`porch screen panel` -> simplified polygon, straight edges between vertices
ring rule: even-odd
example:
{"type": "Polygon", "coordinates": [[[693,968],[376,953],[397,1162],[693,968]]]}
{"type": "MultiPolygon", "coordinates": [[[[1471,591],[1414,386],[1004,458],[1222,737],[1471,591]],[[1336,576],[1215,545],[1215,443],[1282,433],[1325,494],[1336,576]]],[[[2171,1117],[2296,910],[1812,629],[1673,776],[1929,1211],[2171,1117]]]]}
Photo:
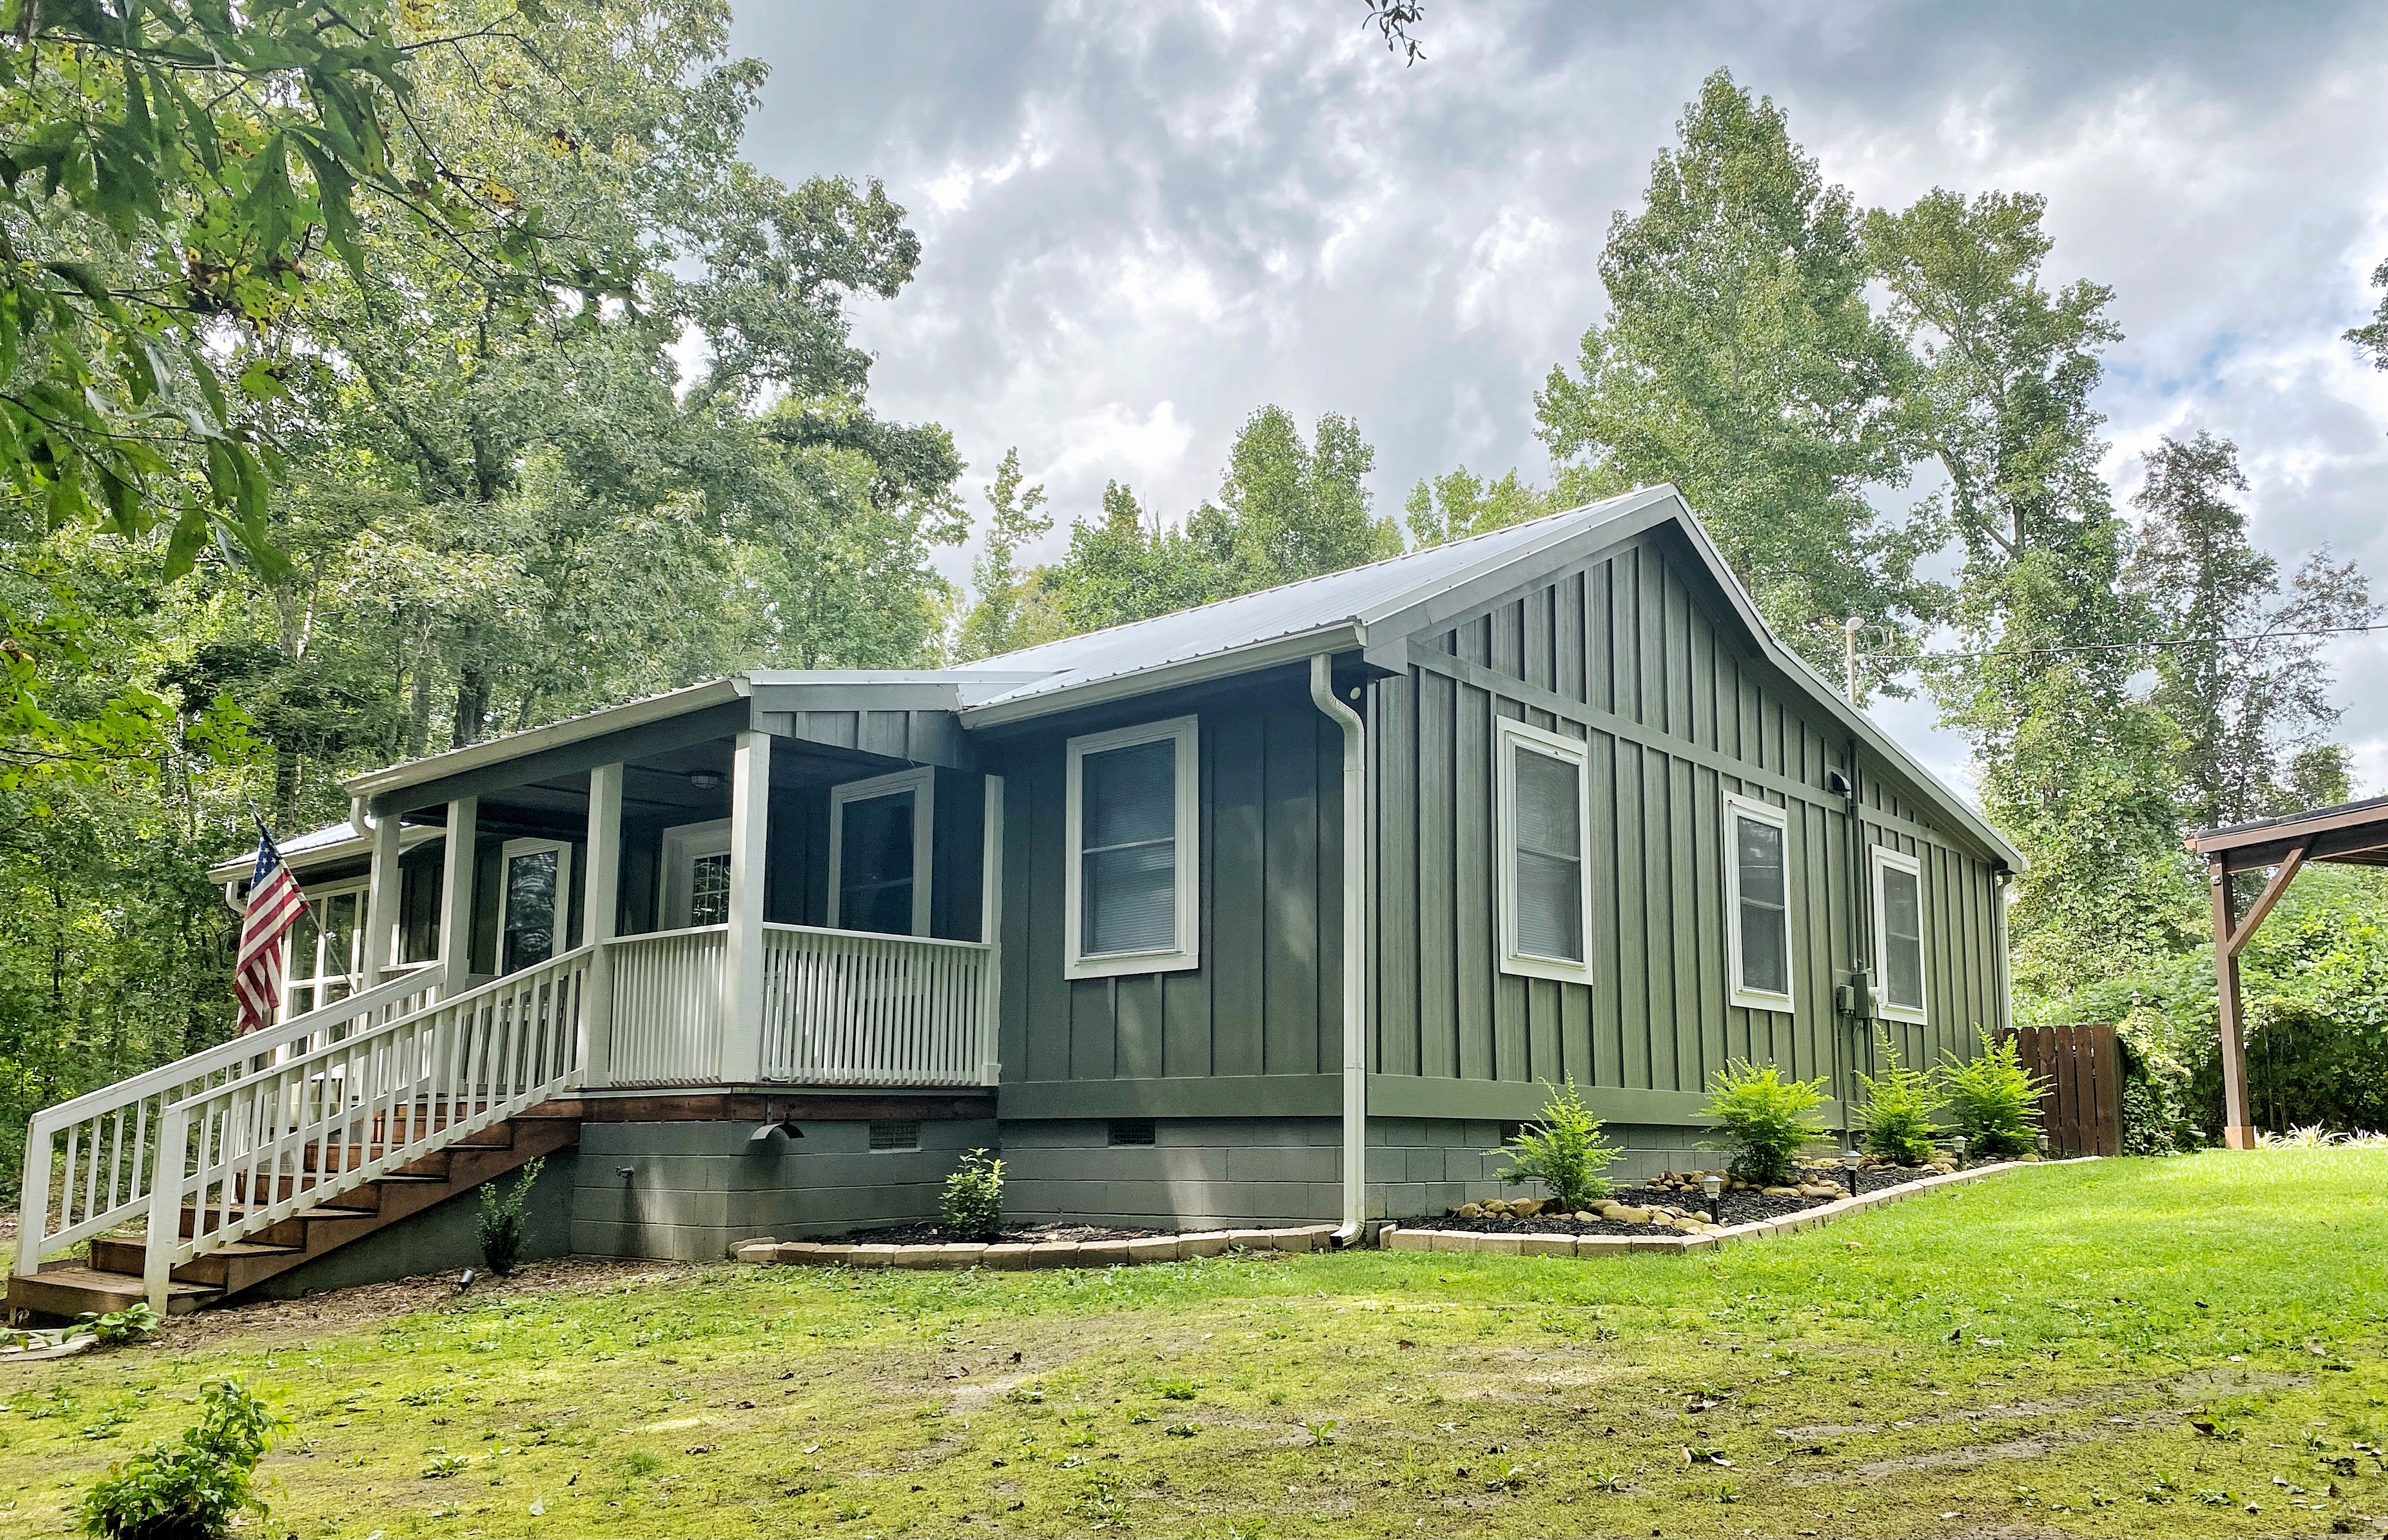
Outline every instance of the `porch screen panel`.
{"type": "Polygon", "coordinates": [[[1924,1009],[1924,961],[1920,881],[1916,874],[1886,864],[1881,870],[1882,913],[1879,920],[1884,931],[1885,999],[1895,1007],[1916,1011],[1924,1009]]]}
{"type": "Polygon", "coordinates": [[[914,908],[915,838],[914,794],[908,790],[845,803],[840,854],[839,927],[894,935],[911,935],[914,908]]]}
{"type": "Polygon", "coordinates": [[[1081,764],[1082,952],[1088,956],[1167,949],[1176,945],[1175,742],[1163,739],[1087,755],[1081,764]]]}
{"type": "Polygon", "coordinates": [[[1787,995],[1790,988],[1788,916],[1784,831],[1769,821],[1735,815],[1742,986],[1749,991],[1787,995]]]}
{"type": "Polygon", "coordinates": [[[1517,947],[1530,956],[1570,961],[1583,961],[1581,805],[1578,766],[1520,747],[1515,759],[1517,947]]]}
{"type": "Polygon", "coordinates": [[[691,926],[701,926],[726,923],[729,918],[730,857],[725,852],[693,858],[691,868],[691,926]]]}

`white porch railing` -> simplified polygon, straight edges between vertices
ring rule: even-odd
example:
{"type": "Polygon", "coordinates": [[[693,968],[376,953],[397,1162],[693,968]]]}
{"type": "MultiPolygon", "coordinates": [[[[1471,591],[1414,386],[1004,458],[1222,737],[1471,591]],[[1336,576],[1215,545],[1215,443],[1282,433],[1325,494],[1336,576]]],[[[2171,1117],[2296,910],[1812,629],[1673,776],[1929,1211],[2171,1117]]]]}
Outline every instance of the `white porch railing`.
{"type": "Polygon", "coordinates": [[[984,1034],[990,1016],[990,947],[985,944],[766,923],[760,1064],[766,1080],[806,1084],[865,1086],[979,1085],[990,1053],[984,1034]]]}
{"type": "Polygon", "coordinates": [[[716,925],[622,936],[603,943],[612,971],[610,1077],[616,1084],[665,1086],[717,1083],[722,1056],[728,926],[716,925]]]}
{"type": "Polygon", "coordinates": [[[348,1033],[268,1067],[171,1101],[163,1110],[156,1147],[159,1165],[149,1190],[145,1283],[153,1307],[164,1311],[171,1270],[479,1132],[566,1089],[578,1066],[584,986],[593,948],[584,947],[412,1013],[356,1025],[348,1033]],[[190,1235],[181,1235],[184,1207],[194,1208],[190,1235]]]}
{"type": "Polygon", "coordinates": [[[31,1275],[43,1256],[136,1218],[148,1210],[162,1125],[169,1109],[178,1101],[266,1075],[348,1038],[360,1030],[415,1012],[444,981],[443,968],[435,963],[412,970],[356,995],[36,1113],[28,1124],[16,1271],[31,1275]]]}

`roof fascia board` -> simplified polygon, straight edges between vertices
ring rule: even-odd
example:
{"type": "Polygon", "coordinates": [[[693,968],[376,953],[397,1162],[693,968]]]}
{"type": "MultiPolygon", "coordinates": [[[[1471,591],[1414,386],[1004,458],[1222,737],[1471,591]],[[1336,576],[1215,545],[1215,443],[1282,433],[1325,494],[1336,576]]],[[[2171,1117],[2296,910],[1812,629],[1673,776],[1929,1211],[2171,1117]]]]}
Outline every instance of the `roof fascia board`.
{"type": "MultiPolygon", "coordinates": [[[[302,851],[285,851],[286,865],[295,873],[314,868],[371,856],[375,841],[372,834],[354,836],[302,851]]],[[[218,885],[250,875],[254,870],[256,855],[252,852],[218,861],[207,870],[210,881],[218,885]]],[[[401,850],[410,850],[426,842],[444,838],[444,830],[436,825],[407,825],[400,830],[401,850]]]]}
{"type": "Polygon", "coordinates": [[[2388,840],[2388,804],[2376,798],[2344,808],[2211,831],[2191,836],[2188,843],[2194,849],[2206,855],[2257,846],[2296,844],[2312,835],[2372,825],[2381,829],[2382,840],[2388,840]]]}
{"type": "Polygon", "coordinates": [[[592,738],[743,700],[749,692],[743,676],[730,676],[412,761],[351,776],[344,784],[352,797],[379,797],[409,786],[446,779],[592,738]]]}
{"type": "Polygon", "coordinates": [[[768,731],[742,692],[696,710],[653,717],[596,734],[574,734],[541,748],[494,757],[439,777],[408,780],[366,796],[366,810],[376,818],[414,811],[469,795],[485,795],[711,739],[725,738],[750,728],[768,731]]]}
{"type": "Polygon", "coordinates": [[[1325,626],[1183,662],[1099,679],[1013,700],[965,707],[959,716],[965,729],[992,728],[1250,672],[1303,659],[1319,653],[1343,653],[1366,646],[1366,627],[1345,618],[1325,626]]]}
{"type": "Polygon", "coordinates": [[[2374,813],[2368,826],[2339,826],[2323,833],[2307,832],[2292,836],[2275,836],[2259,843],[2201,851],[2213,859],[2220,859],[2225,871],[2232,874],[2267,868],[2281,862],[2293,850],[2305,849],[2306,860],[2317,862],[2347,861],[2352,858],[2388,855],[2388,820],[2374,813]]]}

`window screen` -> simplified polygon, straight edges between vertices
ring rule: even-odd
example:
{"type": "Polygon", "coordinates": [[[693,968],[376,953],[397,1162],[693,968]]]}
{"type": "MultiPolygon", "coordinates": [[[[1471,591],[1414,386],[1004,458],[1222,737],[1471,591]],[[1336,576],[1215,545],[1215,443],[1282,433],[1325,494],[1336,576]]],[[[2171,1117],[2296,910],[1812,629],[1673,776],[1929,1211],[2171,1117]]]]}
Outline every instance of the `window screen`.
{"type": "Polygon", "coordinates": [[[869,1149],[873,1152],[907,1152],[920,1150],[920,1123],[916,1120],[875,1121],[869,1124],[869,1149]]]}
{"type": "Polygon", "coordinates": [[[727,852],[693,858],[691,870],[691,925],[699,926],[727,923],[729,915],[730,877],[730,860],[727,852]]]}
{"type": "Polygon", "coordinates": [[[553,954],[558,897],[560,851],[549,849],[512,857],[506,863],[501,973],[510,973],[549,961],[553,954]]]}
{"type": "Polygon", "coordinates": [[[1514,753],[1514,844],[1518,950],[1529,956],[1569,961],[1583,961],[1581,800],[1577,765],[1520,746],[1514,753]]]}
{"type": "Polygon", "coordinates": [[[1164,950],[1176,945],[1175,742],[1162,739],[1085,756],[1081,762],[1082,955],[1164,950]]]}
{"type": "Polygon", "coordinates": [[[1787,995],[1791,986],[1784,830],[1768,821],[1738,814],[1734,818],[1740,938],[1740,982],[1743,988],[1759,993],[1787,995]]]}
{"type": "Polygon", "coordinates": [[[1916,874],[1886,863],[1880,870],[1880,910],[1877,920],[1882,931],[1883,999],[1891,1006],[1914,1011],[1924,1010],[1924,953],[1922,931],[1920,880],[1916,874]]]}
{"type": "Polygon", "coordinates": [[[838,925],[842,929],[908,935],[913,930],[915,853],[914,792],[907,790],[844,803],[839,859],[840,884],[838,925]]]}

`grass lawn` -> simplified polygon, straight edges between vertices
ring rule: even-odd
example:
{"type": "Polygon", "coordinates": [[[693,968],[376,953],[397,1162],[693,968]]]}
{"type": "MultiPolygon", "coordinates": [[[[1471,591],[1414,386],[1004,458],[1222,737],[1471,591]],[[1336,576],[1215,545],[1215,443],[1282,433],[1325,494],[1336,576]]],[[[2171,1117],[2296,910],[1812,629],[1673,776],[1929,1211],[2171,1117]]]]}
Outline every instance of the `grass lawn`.
{"type": "Polygon", "coordinates": [[[635,1280],[585,1266],[388,1319],[310,1321],[308,1303],[176,1325],[160,1344],[0,1372],[0,1534],[66,1530],[81,1489],[110,1461],[182,1426],[201,1379],[234,1371],[278,1394],[298,1427],[269,1459],[275,1534],[2245,1534],[2379,1533],[2388,1515],[2388,1154],[2318,1150],[2049,1167],[1945,1191],[1821,1229],[1697,1258],[1563,1259],[1374,1253],[1195,1262],[1092,1273],[933,1274],[705,1266],[635,1280]]]}

